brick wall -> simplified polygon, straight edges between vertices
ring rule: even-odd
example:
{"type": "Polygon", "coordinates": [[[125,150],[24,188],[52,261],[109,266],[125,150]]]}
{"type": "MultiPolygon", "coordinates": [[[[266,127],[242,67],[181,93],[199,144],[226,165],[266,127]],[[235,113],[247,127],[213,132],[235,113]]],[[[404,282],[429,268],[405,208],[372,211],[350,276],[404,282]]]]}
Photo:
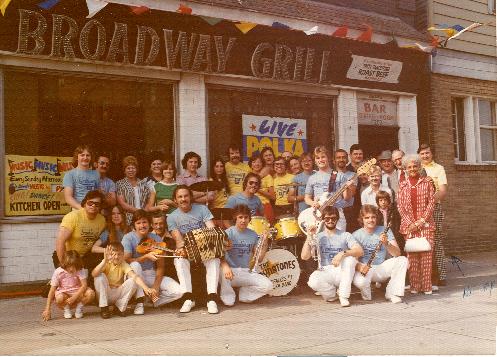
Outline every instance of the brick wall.
{"type": "Polygon", "coordinates": [[[56,234],[59,224],[58,223],[3,224],[0,225],[0,284],[6,283],[29,282],[42,280],[50,278],[53,272],[52,253],[54,251],[56,234]]]}
{"type": "Polygon", "coordinates": [[[472,96],[484,96],[497,99],[497,82],[486,81],[434,74],[431,81],[430,102],[430,117],[429,136],[435,152],[435,160],[444,166],[448,177],[449,193],[444,205],[446,216],[445,223],[447,234],[445,245],[448,253],[459,254],[457,253],[497,250],[497,165],[456,165],[454,159],[454,152],[452,132],[451,105],[451,91],[472,96]]]}

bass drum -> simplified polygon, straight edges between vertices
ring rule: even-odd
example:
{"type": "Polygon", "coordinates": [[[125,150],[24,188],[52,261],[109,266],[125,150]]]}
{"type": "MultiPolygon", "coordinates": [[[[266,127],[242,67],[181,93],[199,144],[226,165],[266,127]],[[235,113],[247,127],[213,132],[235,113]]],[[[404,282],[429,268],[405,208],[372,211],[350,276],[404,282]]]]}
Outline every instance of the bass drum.
{"type": "Polygon", "coordinates": [[[273,290],[268,294],[271,296],[281,296],[286,295],[294,289],[298,282],[300,275],[300,267],[296,257],[289,251],[282,249],[275,249],[273,250],[269,250],[266,254],[263,261],[258,266],[258,272],[263,275],[269,278],[273,284],[273,290]]]}

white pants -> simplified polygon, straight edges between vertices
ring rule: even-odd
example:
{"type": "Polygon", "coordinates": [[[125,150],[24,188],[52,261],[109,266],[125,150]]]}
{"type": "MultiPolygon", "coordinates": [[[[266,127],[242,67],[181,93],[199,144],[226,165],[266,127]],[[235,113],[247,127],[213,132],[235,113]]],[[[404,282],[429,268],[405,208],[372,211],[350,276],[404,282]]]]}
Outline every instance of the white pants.
{"type": "Polygon", "coordinates": [[[354,275],[357,259],[351,256],[348,256],[343,259],[339,267],[336,267],[332,265],[328,265],[323,268],[323,270],[316,270],[309,276],[308,284],[313,290],[319,292],[324,300],[327,300],[336,296],[336,290],[339,289],[339,296],[345,298],[349,298],[351,291],[351,286],[354,275]]]}
{"type": "MultiPolygon", "coordinates": [[[[190,262],[188,259],[180,258],[174,258],[174,263],[177,273],[182,293],[192,293],[192,288],[190,268],[190,262]]],[[[206,276],[207,294],[217,294],[217,287],[219,282],[220,266],[220,261],[217,257],[213,259],[210,259],[203,262],[206,269],[206,276]]]]}
{"type": "MultiPolygon", "coordinates": [[[[173,279],[169,277],[164,276],[161,281],[159,294],[159,298],[154,304],[155,307],[174,301],[180,298],[183,294],[179,284],[173,279]]],[[[140,263],[136,262],[133,262],[129,264],[133,270],[136,274],[140,276],[147,286],[152,287],[155,281],[156,275],[155,270],[151,269],[143,271],[140,263]]],[[[139,286],[137,285],[136,298],[140,298],[144,296],[144,290],[139,286]]]]}
{"type": "Polygon", "coordinates": [[[105,274],[101,274],[94,278],[94,284],[96,292],[99,302],[99,307],[105,307],[110,305],[108,304],[113,304],[123,313],[126,309],[129,301],[137,289],[137,285],[133,279],[129,279],[125,280],[121,286],[113,288],[114,287],[110,287],[107,276],[105,274]]]}
{"type": "Polygon", "coordinates": [[[394,295],[399,297],[404,296],[405,280],[408,264],[408,259],[402,255],[385,260],[381,265],[372,265],[365,277],[359,272],[355,273],[353,281],[354,285],[361,290],[362,294],[370,299],[371,297],[371,282],[384,282],[390,279],[386,289],[385,297],[389,298],[394,295]]]}
{"type": "Polygon", "coordinates": [[[232,268],[233,274],[233,279],[231,280],[226,279],[222,271],[220,273],[220,279],[221,285],[220,294],[220,298],[223,303],[228,306],[234,305],[236,296],[234,289],[234,287],[239,287],[239,300],[242,302],[252,302],[269,293],[273,289],[273,285],[270,279],[269,279],[263,275],[255,273],[251,273],[248,268],[232,268]]]}

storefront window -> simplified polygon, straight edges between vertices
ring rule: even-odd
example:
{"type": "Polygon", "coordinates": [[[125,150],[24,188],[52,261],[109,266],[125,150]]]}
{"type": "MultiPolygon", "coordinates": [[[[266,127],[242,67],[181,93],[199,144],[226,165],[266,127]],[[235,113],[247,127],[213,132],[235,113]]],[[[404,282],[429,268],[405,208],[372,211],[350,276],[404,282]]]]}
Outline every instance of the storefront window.
{"type": "Polygon", "coordinates": [[[244,160],[253,153],[259,151],[265,146],[271,146],[276,155],[280,154],[284,151],[289,151],[298,156],[304,151],[311,151],[316,145],[324,145],[333,151],[335,143],[334,115],[335,97],[318,97],[263,91],[216,88],[209,88],[208,92],[209,146],[211,158],[220,155],[225,155],[229,143],[239,144],[243,151],[244,160]]]}
{"type": "Polygon", "coordinates": [[[72,156],[75,147],[83,143],[89,144],[98,153],[104,152],[110,156],[111,162],[110,177],[119,180],[123,175],[119,161],[126,155],[136,155],[140,163],[140,178],[148,175],[149,158],[151,153],[159,152],[165,155],[172,155],[173,151],[174,105],[172,84],[101,77],[87,77],[71,75],[43,74],[34,72],[4,71],[5,132],[5,154],[10,155],[72,156]]]}

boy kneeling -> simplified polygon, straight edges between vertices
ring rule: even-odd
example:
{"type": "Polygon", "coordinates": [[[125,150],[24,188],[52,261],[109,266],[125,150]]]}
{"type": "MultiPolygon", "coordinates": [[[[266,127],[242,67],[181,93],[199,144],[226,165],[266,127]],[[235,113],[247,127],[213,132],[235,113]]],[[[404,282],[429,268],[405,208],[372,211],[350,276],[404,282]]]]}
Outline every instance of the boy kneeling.
{"type": "Polygon", "coordinates": [[[111,242],[105,249],[104,254],[104,258],[99,265],[96,266],[92,272],[94,279],[94,283],[101,310],[101,317],[105,319],[111,317],[109,310],[109,303],[115,304],[115,312],[120,316],[124,317],[126,312],[127,304],[137,289],[137,285],[143,288],[144,292],[153,299],[153,289],[150,289],[144,282],[132,269],[129,264],[125,262],[123,245],[119,242],[111,242]],[[127,276],[127,280],[123,279],[127,276]]]}

